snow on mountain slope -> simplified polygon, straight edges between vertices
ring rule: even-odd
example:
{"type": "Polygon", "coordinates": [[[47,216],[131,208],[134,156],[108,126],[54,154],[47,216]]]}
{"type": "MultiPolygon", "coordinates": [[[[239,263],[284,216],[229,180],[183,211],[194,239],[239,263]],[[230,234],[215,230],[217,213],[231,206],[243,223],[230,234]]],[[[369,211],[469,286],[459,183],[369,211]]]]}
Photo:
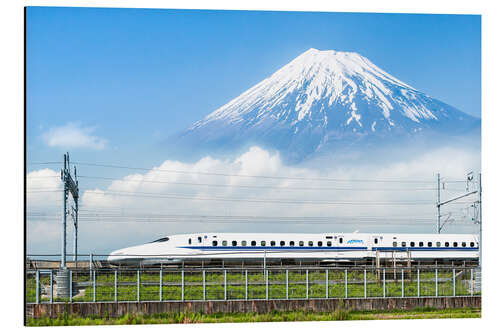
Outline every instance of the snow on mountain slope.
{"type": "Polygon", "coordinates": [[[444,132],[448,131],[455,132],[477,125],[479,120],[423,93],[387,73],[359,54],[351,52],[323,51],[309,49],[267,78],[191,126],[183,135],[185,139],[203,144],[211,143],[228,147],[246,142],[257,142],[290,153],[299,159],[310,153],[324,149],[333,142],[356,140],[366,137],[389,138],[398,135],[408,136],[429,130],[444,132]]]}

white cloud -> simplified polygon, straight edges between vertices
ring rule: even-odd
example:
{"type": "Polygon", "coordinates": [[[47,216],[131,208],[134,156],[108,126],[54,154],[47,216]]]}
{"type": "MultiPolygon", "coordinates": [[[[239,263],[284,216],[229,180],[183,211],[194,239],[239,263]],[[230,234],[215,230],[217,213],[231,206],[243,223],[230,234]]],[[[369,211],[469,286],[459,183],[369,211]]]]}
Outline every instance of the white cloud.
{"type": "Polygon", "coordinates": [[[41,136],[49,147],[75,148],[86,148],[98,150],[101,150],[105,148],[107,144],[107,140],[91,134],[95,131],[95,127],[83,127],[78,124],[72,123],[67,123],[66,125],[51,128],[41,136]]]}
{"type": "Polygon", "coordinates": [[[62,203],[62,183],[60,179],[60,173],[50,169],[42,169],[30,172],[27,176],[26,189],[27,241],[27,249],[29,253],[36,249],[45,250],[51,252],[58,253],[59,246],[62,203]]]}
{"type": "MultiPolygon", "coordinates": [[[[151,240],[170,234],[194,232],[327,232],[331,231],[350,232],[357,230],[361,232],[434,232],[436,190],[434,180],[438,170],[445,179],[463,179],[467,171],[480,169],[479,152],[445,148],[434,151],[402,161],[380,165],[376,163],[343,165],[324,163],[316,168],[284,165],[279,156],[258,147],[253,147],[235,159],[223,160],[207,156],[194,163],[186,163],[168,160],[144,173],[130,174],[103,187],[84,191],[81,196],[80,241],[82,252],[102,252],[151,240]],[[416,184],[320,181],[316,180],[300,180],[300,178],[320,178],[356,180],[365,179],[397,179],[426,180],[430,183],[416,184]],[[411,226],[393,225],[376,220],[360,221],[359,216],[380,217],[426,218],[428,223],[411,226]],[[425,200],[427,205],[406,206],[330,204],[315,204],[322,201],[341,202],[386,201],[416,201],[425,200]],[[287,217],[291,219],[276,220],[232,219],[226,224],[223,219],[186,218],[185,215],[220,216],[287,217]],[[302,224],[293,223],[293,218],[308,217],[348,217],[344,219],[327,220],[325,224],[311,223],[305,218],[302,224]],[[210,200],[216,198],[229,198],[235,201],[210,200]],[[275,178],[251,177],[247,175],[271,176],[275,178]],[[296,203],[278,203],[272,201],[292,201],[296,203]],[[423,188],[430,189],[423,191],[414,190],[423,188]],[[405,191],[388,190],[401,188],[405,191]],[[178,172],[164,172],[172,169],[178,172]]],[[[28,199],[28,210],[35,205],[40,208],[44,195],[33,193],[28,199]]],[[[475,228],[449,225],[446,232],[473,232],[475,228]]],[[[38,222],[36,230],[45,230],[45,237],[56,235],[48,225],[38,222]]],[[[455,211],[454,219],[462,219],[461,206],[449,207],[455,211]]],[[[443,191],[442,199],[450,198],[460,192],[443,191]]],[[[55,230],[59,229],[60,217],[52,220],[55,230]]],[[[43,252],[43,240],[39,240],[34,247],[43,252]]],[[[33,186],[36,178],[28,176],[28,186],[33,186]]],[[[463,184],[453,184],[452,187],[460,190],[463,184]]],[[[36,233],[31,233],[31,241],[35,244],[36,233]]],[[[54,186],[47,183],[39,186],[54,186]]],[[[81,180],[80,187],[86,187],[81,180]]],[[[60,215],[59,208],[54,208],[60,215]]]]}
{"type": "Polygon", "coordinates": [[[60,192],[62,189],[62,183],[60,179],[60,173],[51,169],[46,168],[30,172],[27,176],[27,203],[29,203],[29,207],[27,208],[50,207],[61,204],[57,201],[62,201],[62,195],[60,192]]]}

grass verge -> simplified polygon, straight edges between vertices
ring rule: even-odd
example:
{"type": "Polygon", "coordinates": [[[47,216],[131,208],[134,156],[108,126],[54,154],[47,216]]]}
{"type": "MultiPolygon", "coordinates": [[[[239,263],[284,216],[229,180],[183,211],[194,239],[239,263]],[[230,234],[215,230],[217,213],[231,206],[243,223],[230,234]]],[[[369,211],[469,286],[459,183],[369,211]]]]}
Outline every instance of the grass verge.
{"type": "Polygon", "coordinates": [[[481,318],[481,308],[448,309],[440,310],[432,308],[424,308],[407,311],[408,310],[366,311],[353,311],[342,308],[330,313],[316,313],[299,311],[287,312],[273,312],[265,314],[249,313],[218,313],[209,315],[198,313],[166,313],[150,315],[135,315],[127,314],[121,318],[99,317],[83,317],[64,315],[54,319],[46,317],[35,319],[28,319],[27,326],[69,326],[92,325],[123,325],[146,324],[170,324],[193,323],[232,323],[257,322],[313,321],[359,320],[417,319],[460,318],[481,318]]]}

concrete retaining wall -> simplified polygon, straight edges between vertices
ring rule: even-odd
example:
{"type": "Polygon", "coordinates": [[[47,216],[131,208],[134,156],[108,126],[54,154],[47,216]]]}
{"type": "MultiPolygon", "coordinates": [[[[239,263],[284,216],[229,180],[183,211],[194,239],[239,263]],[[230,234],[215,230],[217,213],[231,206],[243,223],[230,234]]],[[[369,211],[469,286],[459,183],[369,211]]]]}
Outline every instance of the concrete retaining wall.
{"type": "Polygon", "coordinates": [[[342,302],[345,309],[358,310],[374,310],[405,309],[410,310],[415,308],[430,307],[439,309],[472,307],[477,308],[481,307],[481,296],[472,297],[432,297],[410,298],[375,298],[347,299],[343,300],[335,299],[287,300],[259,300],[211,301],[157,302],[125,302],[115,303],[111,302],[83,303],[27,304],[26,309],[27,318],[38,318],[44,316],[56,317],[65,313],[72,314],[84,317],[89,316],[99,316],[120,317],[126,314],[153,314],[169,312],[192,312],[208,314],[219,313],[239,313],[244,312],[267,313],[273,311],[283,312],[287,311],[302,310],[308,312],[331,312],[336,310],[342,302]]]}

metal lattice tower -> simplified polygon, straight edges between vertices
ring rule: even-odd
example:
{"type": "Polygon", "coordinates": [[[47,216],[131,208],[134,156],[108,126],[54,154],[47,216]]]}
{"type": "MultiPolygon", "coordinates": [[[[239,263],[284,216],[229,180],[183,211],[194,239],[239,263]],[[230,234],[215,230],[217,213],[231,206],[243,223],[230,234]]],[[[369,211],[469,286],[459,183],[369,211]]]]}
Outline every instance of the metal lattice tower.
{"type": "Polygon", "coordinates": [[[74,227],[75,234],[74,235],[74,259],[76,264],[77,258],[78,218],[78,205],[79,193],[77,177],[76,170],[76,166],[74,169],[74,173],[75,181],[72,177],[70,171],[69,153],[64,154],[64,160],[63,169],[61,169],[61,179],[63,183],[63,202],[62,235],[61,263],[60,266],[61,269],[66,269],[66,219],[68,212],[67,207],[68,191],[72,195],[75,206],[72,212],[74,227]]]}

